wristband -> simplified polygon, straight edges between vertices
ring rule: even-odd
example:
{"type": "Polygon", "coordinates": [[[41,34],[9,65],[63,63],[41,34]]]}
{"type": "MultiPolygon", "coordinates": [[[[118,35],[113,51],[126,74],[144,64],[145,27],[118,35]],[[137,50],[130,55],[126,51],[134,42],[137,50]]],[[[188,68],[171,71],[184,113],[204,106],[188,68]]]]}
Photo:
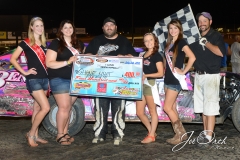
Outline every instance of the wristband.
{"type": "Polygon", "coordinates": [[[68,62],[66,61],[64,61],[64,66],[68,65],[68,62]]]}
{"type": "Polygon", "coordinates": [[[72,63],[69,61],[67,61],[67,64],[70,65],[72,63]]]}

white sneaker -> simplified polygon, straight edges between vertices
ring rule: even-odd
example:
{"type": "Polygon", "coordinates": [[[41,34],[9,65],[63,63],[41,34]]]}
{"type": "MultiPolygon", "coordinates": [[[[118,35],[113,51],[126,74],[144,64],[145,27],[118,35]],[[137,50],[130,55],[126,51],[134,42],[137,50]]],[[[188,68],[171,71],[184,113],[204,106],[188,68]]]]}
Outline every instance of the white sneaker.
{"type": "Polygon", "coordinates": [[[122,140],[123,139],[119,137],[115,137],[114,140],[114,145],[119,145],[122,140]]]}
{"type": "Polygon", "coordinates": [[[92,144],[93,143],[103,142],[104,140],[104,139],[100,137],[96,137],[92,140],[92,144]]]}

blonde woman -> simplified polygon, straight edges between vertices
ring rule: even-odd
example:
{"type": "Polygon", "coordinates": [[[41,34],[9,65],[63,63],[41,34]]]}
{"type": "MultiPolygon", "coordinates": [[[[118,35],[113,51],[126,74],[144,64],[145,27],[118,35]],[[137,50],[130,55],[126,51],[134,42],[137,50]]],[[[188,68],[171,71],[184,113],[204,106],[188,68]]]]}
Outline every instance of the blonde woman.
{"type": "Polygon", "coordinates": [[[43,139],[38,136],[38,129],[40,124],[50,109],[50,106],[46,94],[47,94],[48,86],[49,85],[45,62],[46,44],[46,40],[44,30],[43,20],[39,17],[33,17],[30,22],[28,32],[28,38],[22,41],[12,55],[10,61],[18,71],[26,77],[26,85],[29,92],[34,99],[32,119],[32,126],[30,130],[26,135],[27,140],[29,147],[34,147],[38,146],[37,142],[42,143],[47,143],[49,142],[43,139]],[[26,71],[18,64],[17,60],[23,50],[28,61],[28,70],[26,71]]]}

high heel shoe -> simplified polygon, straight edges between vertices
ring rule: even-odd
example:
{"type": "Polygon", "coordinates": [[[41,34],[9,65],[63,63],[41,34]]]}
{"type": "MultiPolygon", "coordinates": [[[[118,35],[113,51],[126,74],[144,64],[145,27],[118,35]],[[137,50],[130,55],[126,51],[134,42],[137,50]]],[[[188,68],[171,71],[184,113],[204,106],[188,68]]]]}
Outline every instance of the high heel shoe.
{"type": "Polygon", "coordinates": [[[36,137],[34,136],[30,136],[29,133],[30,132],[26,133],[25,137],[27,140],[27,142],[30,147],[37,147],[38,145],[36,142],[36,137]],[[30,141],[31,140],[35,141],[34,142],[34,144],[31,144],[30,141]]]}

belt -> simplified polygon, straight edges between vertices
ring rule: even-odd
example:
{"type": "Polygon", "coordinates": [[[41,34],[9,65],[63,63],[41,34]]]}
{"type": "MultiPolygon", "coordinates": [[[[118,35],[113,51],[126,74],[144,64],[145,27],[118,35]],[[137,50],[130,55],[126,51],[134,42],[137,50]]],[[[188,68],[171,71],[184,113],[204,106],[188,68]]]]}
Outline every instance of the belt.
{"type": "Polygon", "coordinates": [[[196,71],[196,73],[200,74],[198,75],[208,74],[210,74],[204,71],[196,71]]]}

